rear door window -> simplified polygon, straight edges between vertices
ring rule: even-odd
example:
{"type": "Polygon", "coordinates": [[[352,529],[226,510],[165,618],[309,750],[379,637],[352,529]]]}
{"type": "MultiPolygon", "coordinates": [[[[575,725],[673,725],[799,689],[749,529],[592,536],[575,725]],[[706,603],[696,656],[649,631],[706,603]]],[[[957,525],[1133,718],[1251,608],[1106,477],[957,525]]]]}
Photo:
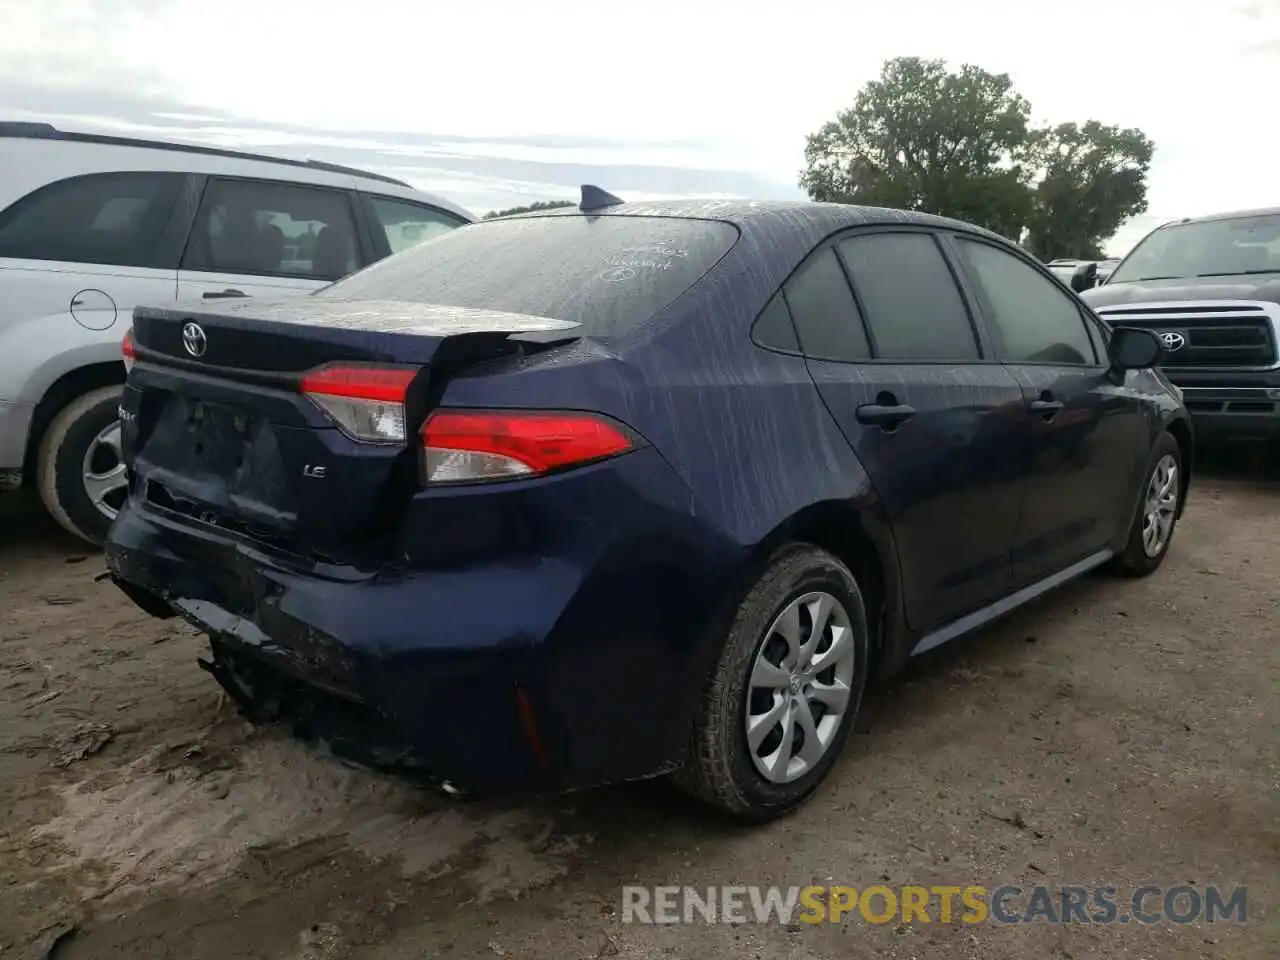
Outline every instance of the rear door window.
{"type": "Polygon", "coordinates": [[[134,267],[161,267],[159,256],[161,241],[184,180],[183,174],[127,172],[76,177],[52,183],[26,196],[0,214],[0,257],[7,258],[134,267]]]}
{"type": "Polygon", "coordinates": [[[909,361],[975,361],[980,356],[977,340],[962,295],[934,237],[926,232],[860,234],[840,241],[839,246],[864,309],[877,359],[909,361]]]}
{"type": "Polygon", "coordinates": [[[332,281],[358,269],[360,265],[350,194],[339,190],[277,182],[213,178],[207,185],[182,264],[183,270],[332,281]]]}
{"type": "Polygon", "coordinates": [[[810,257],[784,285],[784,293],[794,319],[803,350],[812,359],[850,362],[865,360],[871,355],[865,330],[846,277],[833,249],[828,246],[810,257]]]}
{"type": "Polygon", "coordinates": [[[368,200],[376,223],[385,236],[390,252],[394,254],[451,231],[466,223],[455,216],[425,205],[397,199],[369,195],[368,200]]]}
{"type": "Polygon", "coordinates": [[[486,221],[455,230],[371,266],[315,294],[319,297],[345,299],[388,299],[537,315],[580,323],[589,336],[613,336],[623,334],[655,315],[696,283],[730,250],[738,238],[737,228],[725,222],[659,217],[569,215],[486,221]]]}

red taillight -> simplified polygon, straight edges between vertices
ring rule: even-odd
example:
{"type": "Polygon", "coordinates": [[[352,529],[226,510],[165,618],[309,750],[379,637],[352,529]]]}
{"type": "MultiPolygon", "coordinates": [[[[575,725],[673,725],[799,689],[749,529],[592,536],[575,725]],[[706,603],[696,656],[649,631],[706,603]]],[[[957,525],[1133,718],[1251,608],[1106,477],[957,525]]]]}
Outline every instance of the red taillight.
{"type": "Polygon", "coordinates": [[[403,443],[407,439],[405,401],[408,388],[418,371],[414,368],[351,364],[333,364],[311,371],[302,378],[300,391],[327,413],[347,435],[357,440],[378,443],[403,443]]]}
{"type": "Polygon", "coordinates": [[[602,417],[580,413],[550,413],[527,411],[502,411],[478,412],[456,410],[434,412],[420,431],[424,448],[424,478],[429,483],[479,481],[537,475],[610,457],[631,450],[634,443],[626,433],[602,417]]]}
{"type": "Polygon", "coordinates": [[[121,349],[122,359],[127,372],[132,369],[135,359],[135,347],[132,327],[126,331],[121,343],[121,349]]]}

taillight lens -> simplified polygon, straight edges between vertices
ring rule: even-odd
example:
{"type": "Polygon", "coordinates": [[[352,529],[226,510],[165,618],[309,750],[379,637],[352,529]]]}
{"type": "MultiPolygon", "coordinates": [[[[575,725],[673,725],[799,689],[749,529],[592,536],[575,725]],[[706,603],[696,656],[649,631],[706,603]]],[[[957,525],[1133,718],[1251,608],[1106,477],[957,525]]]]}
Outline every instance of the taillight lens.
{"type": "Polygon", "coordinates": [[[301,392],[327,413],[348,436],[359,441],[374,443],[404,443],[407,439],[405,400],[408,388],[418,371],[414,368],[351,364],[333,364],[318,368],[305,375],[301,384],[301,392]]]}
{"type": "Polygon", "coordinates": [[[132,327],[126,331],[121,343],[121,349],[122,359],[127,373],[131,370],[135,360],[135,347],[132,327]]]}
{"type": "Polygon", "coordinates": [[[442,410],[433,413],[422,428],[424,480],[429,483],[466,482],[534,476],[607,458],[631,450],[634,442],[624,431],[603,417],[580,413],[550,413],[527,411],[503,411],[483,412],[442,410]]]}

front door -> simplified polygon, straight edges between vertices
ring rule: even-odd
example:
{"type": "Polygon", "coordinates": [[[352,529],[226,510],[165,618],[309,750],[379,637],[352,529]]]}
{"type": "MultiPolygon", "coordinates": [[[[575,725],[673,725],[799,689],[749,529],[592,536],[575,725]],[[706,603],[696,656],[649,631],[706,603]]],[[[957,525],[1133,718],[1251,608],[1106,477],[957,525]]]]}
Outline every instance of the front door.
{"type": "Polygon", "coordinates": [[[312,291],[358,269],[362,261],[350,191],[275,181],[211,178],[204,192],[178,276],[179,299],[200,299],[207,302],[246,296],[279,296],[312,291]]]}
{"type": "Polygon", "coordinates": [[[951,240],[971,284],[1000,357],[1021,386],[1027,408],[1028,490],[1014,546],[1014,577],[1019,586],[1030,584],[1099,554],[1129,521],[1149,439],[1149,427],[1141,400],[1113,381],[1106,358],[1085,325],[1090,322],[1077,297],[1056,283],[1028,260],[978,238],[957,236],[951,240]]]}
{"type": "Polygon", "coordinates": [[[1000,363],[986,359],[960,292],[933,235],[926,231],[856,233],[815,253],[784,287],[812,376],[825,403],[864,466],[891,519],[898,553],[908,623],[919,631],[931,630],[991,602],[1011,590],[1010,552],[1023,488],[1025,408],[1019,383],[1000,363]]]}

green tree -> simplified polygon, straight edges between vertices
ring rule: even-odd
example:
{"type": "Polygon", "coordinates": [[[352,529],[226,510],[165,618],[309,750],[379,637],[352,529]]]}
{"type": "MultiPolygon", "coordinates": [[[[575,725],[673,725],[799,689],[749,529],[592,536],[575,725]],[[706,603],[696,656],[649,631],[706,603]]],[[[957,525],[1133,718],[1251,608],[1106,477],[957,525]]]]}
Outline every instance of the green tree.
{"type": "Polygon", "coordinates": [[[1030,125],[1031,106],[1014,88],[1010,77],[967,64],[952,73],[943,61],[904,56],[885,62],[879,77],[862,88],[852,106],[807,139],[801,185],[814,200],[877,205],[931,212],[975,223],[1018,241],[1026,237],[1039,256],[1082,256],[1096,249],[1126,218],[1145,209],[1145,177],[1154,147],[1140,131],[1105,127],[1093,121],[1040,130],[1030,125]]]}
{"type": "Polygon", "coordinates": [[[519,206],[502,210],[491,211],[485,214],[482,219],[492,219],[522,213],[541,211],[576,206],[575,201],[543,201],[524,206],[519,206]]]}
{"type": "Polygon", "coordinates": [[[1038,132],[1026,151],[1027,163],[1037,176],[1033,197],[1033,209],[1027,223],[1026,247],[1044,261],[1058,257],[1101,258],[1103,242],[1127,219],[1147,210],[1146,177],[1155,146],[1139,129],[1105,126],[1093,120],[1082,125],[1068,123],[1038,132]]]}

